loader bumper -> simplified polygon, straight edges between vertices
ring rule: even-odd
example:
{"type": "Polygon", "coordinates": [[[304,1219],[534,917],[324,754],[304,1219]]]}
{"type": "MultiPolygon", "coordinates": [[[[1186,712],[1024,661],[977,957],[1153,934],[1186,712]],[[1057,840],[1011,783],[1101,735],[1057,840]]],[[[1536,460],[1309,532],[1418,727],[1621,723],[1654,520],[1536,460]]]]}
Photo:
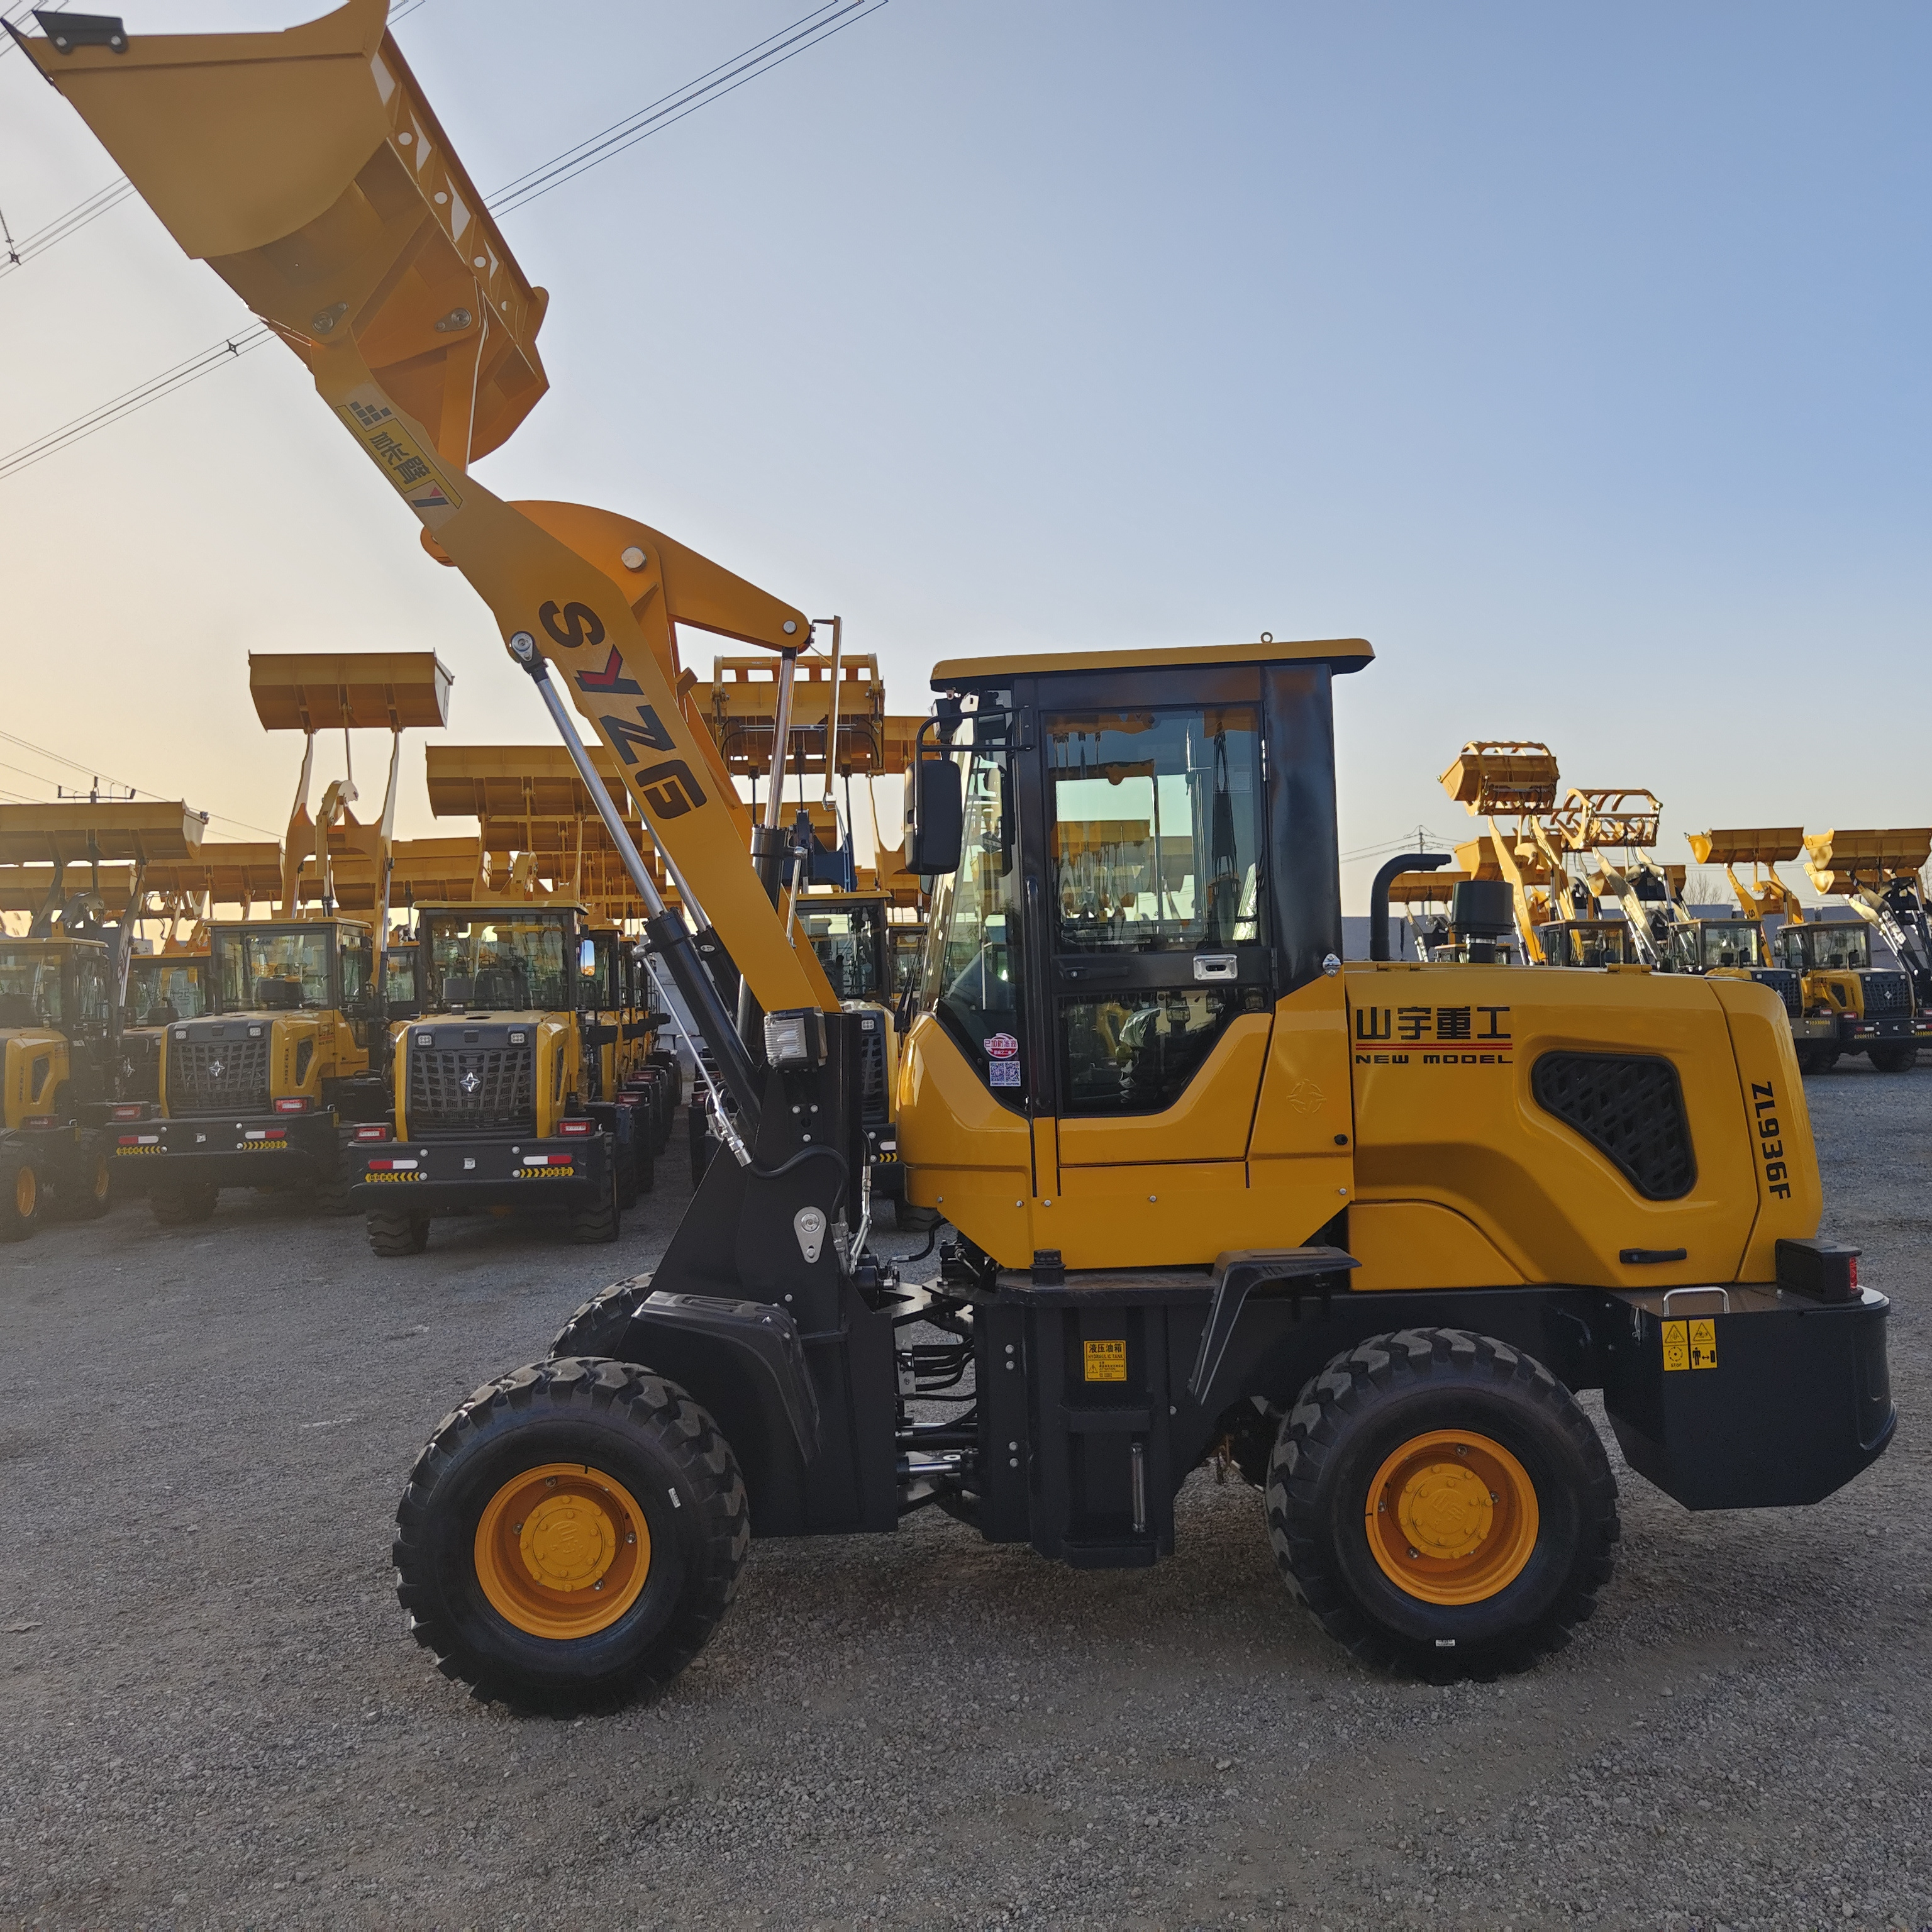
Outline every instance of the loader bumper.
{"type": "Polygon", "coordinates": [[[350,1143],[346,1152],[352,1204],[365,1211],[401,1210],[428,1216],[495,1208],[562,1208],[602,1198],[610,1189],[613,1154],[610,1136],[600,1132],[582,1136],[350,1143]]]}
{"type": "Polygon", "coordinates": [[[116,1167],[145,1177],[151,1186],[158,1179],[232,1186],[252,1186],[322,1179],[334,1170],[339,1131],[331,1114],[310,1113],[253,1117],[194,1117],[116,1124],[108,1136],[116,1167]]]}
{"type": "Polygon", "coordinates": [[[1678,1292],[1668,1299],[1657,1292],[1615,1294],[1611,1334],[1600,1338],[1606,1407],[1618,1442],[1631,1466],[1687,1507],[1696,1510],[1796,1505],[1816,1502],[1845,1485],[1883,1453],[1896,1430],[1886,1353],[1887,1298],[1868,1289],[1853,1291],[1853,1299],[1828,1303],[1772,1285],[1678,1292]]]}

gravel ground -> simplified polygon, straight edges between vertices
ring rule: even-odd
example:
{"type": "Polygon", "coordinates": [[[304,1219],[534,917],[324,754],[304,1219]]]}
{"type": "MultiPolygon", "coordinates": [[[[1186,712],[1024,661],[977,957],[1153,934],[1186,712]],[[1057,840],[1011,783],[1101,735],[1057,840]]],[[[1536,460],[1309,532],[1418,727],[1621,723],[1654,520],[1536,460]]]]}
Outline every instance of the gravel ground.
{"type": "Polygon", "coordinates": [[[203,1228],[155,1230],[140,1203],[1,1253],[0,1924],[46,1926],[357,1925],[993,1926],[1918,1927],[1932,1924],[1932,1600],[1928,1197],[1932,1069],[1886,1078],[1858,1065],[1807,1082],[1826,1175],[1826,1230],[1863,1243],[1864,1279],[1893,1295],[1893,1386],[1905,1420],[1892,1453],[1847,1491],[1812,1510],[1695,1516],[1626,1475],[1621,1565],[1598,1617],[1562,1655],[1511,1681],[1443,1690],[1371,1677],[1328,1643],[1278,1582],[1255,1492],[1196,1474],[1180,1499],[1178,1555],[1151,1572],[1076,1574],[923,1513],[893,1537],[754,1546],[736,1607],[700,1664],[657,1706],[574,1722],[517,1719],[470,1702],[403,1634],[387,1558],[394,1499],[415,1450],[441,1413],[490,1373],[538,1356],[570,1307],[608,1280],[650,1266],[686,1198],[674,1168],[614,1250],[568,1250],[511,1223],[442,1223],[419,1261],[375,1263],[356,1222],[316,1222],[268,1198],[231,1194],[203,1228]]]}

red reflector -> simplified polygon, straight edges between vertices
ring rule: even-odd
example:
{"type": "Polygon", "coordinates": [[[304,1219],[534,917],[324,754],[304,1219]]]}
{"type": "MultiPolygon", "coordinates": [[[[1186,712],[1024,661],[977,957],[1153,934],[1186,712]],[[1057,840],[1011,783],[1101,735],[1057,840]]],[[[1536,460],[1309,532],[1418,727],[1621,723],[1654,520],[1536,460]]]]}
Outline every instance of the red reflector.
{"type": "Polygon", "coordinates": [[[50,1114],[40,1114],[26,1117],[22,1119],[22,1126],[26,1128],[50,1128],[55,1125],[55,1117],[50,1114]]]}
{"type": "Polygon", "coordinates": [[[560,1136],[576,1137],[590,1135],[596,1130],[596,1124],[594,1120],[566,1120],[559,1123],[558,1131],[560,1136]]]}
{"type": "Polygon", "coordinates": [[[367,1125],[357,1127],[355,1137],[359,1142],[373,1142],[386,1140],[389,1138],[388,1128],[380,1125],[367,1125]]]}
{"type": "Polygon", "coordinates": [[[140,1144],[140,1136],[121,1136],[117,1138],[117,1144],[122,1147],[136,1146],[140,1144]]]}
{"type": "Polygon", "coordinates": [[[387,1159],[370,1159],[367,1163],[368,1170],[374,1172],[386,1172],[392,1171],[394,1165],[393,1160],[387,1159]]]}
{"type": "Polygon", "coordinates": [[[1849,1270],[1849,1286],[1854,1291],[1858,1290],[1859,1285],[1858,1262],[1858,1257],[1855,1256],[1850,1258],[1849,1270]]]}
{"type": "Polygon", "coordinates": [[[285,1098],[275,1100],[274,1111],[279,1113],[298,1113],[307,1111],[310,1102],[306,1098],[285,1098]]]}

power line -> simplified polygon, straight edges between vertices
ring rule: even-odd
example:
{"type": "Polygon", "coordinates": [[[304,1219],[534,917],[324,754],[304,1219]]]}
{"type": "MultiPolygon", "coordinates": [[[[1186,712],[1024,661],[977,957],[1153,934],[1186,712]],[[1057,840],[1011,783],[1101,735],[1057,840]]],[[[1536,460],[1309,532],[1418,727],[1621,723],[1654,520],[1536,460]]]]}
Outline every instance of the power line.
{"type": "MultiPolygon", "coordinates": [[[[494,216],[510,214],[789,60],[883,9],[890,0],[828,0],[826,3],[692,82],[507,184],[485,203],[494,216]]],[[[0,458],[0,481],[62,451],[262,345],[272,334],[265,324],[255,323],[84,416],[0,458]]],[[[132,187],[122,177],[17,246],[17,258],[51,247],[117,205],[132,187]]],[[[391,16],[392,22],[426,3],[426,0],[404,0],[391,16]]],[[[17,261],[0,264],[0,276],[14,272],[17,261]]]]}
{"type": "MultiPolygon", "coordinates": [[[[164,800],[171,795],[136,786],[123,777],[104,772],[96,764],[73,760],[47,747],[4,730],[0,730],[0,741],[42,758],[72,772],[86,772],[126,789],[131,796],[138,794],[156,800],[164,800]]],[[[220,812],[210,812],[206,816],[271,838],[279,838],[280,834],[220,812]]],[[[44,775],[8,763],[4,769],[38,778],[43,783],[50,782],[44,775]]]]}

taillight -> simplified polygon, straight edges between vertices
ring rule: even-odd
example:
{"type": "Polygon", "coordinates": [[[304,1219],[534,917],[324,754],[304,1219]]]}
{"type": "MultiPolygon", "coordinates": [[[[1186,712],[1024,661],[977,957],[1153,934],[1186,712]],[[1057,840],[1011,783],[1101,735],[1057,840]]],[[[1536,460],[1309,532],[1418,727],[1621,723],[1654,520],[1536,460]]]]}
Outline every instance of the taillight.
{"type": "Polygon", "coordinates": [[[26,1129],[41,1129],[51,1128],[56,1125],[56,1118],[51,1114],[35,1114],[23,1118],[21,1124],[26,1129]]]}
{"type": "Polygon", "coordinates": [[[562,1136],[576,1137],[589,1136],[596,1131],[597,1124],[594,1119],[566,1119],[558,1123],[558,1132],[562,1136]]]}
{"type": "Polygon", "coordinates": [[[278,1098],[274,1102],[274,1109],[277,1113],[285,1114],[300,1113],[308,1111],[310,1103],[306,1097],[278,1098]]]}
{"type": "Polygon", "coordinates": [[[358,1126],[356,1130],[355,1138],[358,1142],[379,1142],[389,1138],[389,1131],[386,1126],[380,1124],[358,1126]]]}
{"type": "Polygon", "coordinates": [[[116,1106],[112,1110],[111,1118],[117,1121],[138,1120],[142,1118],[146,1110],[143,1103],[131,1103],[116,1106]]]}

